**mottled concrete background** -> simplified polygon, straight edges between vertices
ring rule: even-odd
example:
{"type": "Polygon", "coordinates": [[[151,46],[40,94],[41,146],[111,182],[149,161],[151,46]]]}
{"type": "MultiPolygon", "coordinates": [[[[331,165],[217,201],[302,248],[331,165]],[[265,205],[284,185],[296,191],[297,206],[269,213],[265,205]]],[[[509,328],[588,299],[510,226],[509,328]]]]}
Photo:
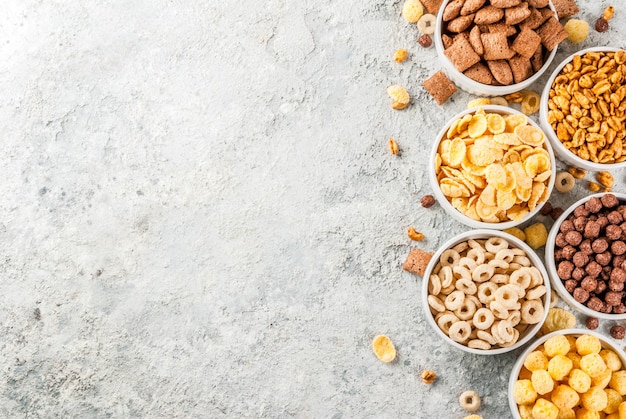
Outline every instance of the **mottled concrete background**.
{"type": "MultiPolygon", "coordinates": [[[[467,228],[449,219],[438,205],[428,210],[419,206],[419,197],[429,192],[425,157],[440,126],[474,97],[460,92],[441,109],[422,91],[421,81],[439,68],[433,48],[425,50],[416,45],[417,29],[401,20],[399,1],[364,0],[299,2],[278,0],[247,2],[196,0],[79,1],[5,0],[0,15],[0,130],[3,139],[0,166],[0,328],[0,416],[16,418],[95,417],[263,417],[332,418],[375,417],[463,418],[457,399],[462,390],[473,389],[481,393],[484,418],[507,418],[506,381],[516,353],[490,358],[468,355],[446,346],[426,324],[419,301],[420,280],[399,268],[411,246],[404,232],[410,224],[426,234],[423,249],[435,250],[440,243],[467,228]],[[387,333],[397,345],[399,360],[389,365],[376,360],[370,348],[373,336],[387,333]],[[407,86],[415,103],[404,112],[392,111],[384,89],[395,82],[407,86]],[[418,374],[426,367],[440,374],[434,386],[424,386],[418,374]],[[410,49],[410,61],[400,65],[390,59],[399,47],[410,49]],[[400,157],[387,153],[387,137],[394,136],[402,149],[400,157]]],[[[619,1],[610,32],[592,35],[580,46],[563,43],[556,60],[586,46],[626,44],[626,9],[619,1]]],[[[592,23],[609,1],[580,1],[581,17],[592,23]]],[[[581,185],[571,194],[553,198],[563,206],[588,193],[581,185]]],[[[624,174],[616,173],[620,190],[624,174]]]]}

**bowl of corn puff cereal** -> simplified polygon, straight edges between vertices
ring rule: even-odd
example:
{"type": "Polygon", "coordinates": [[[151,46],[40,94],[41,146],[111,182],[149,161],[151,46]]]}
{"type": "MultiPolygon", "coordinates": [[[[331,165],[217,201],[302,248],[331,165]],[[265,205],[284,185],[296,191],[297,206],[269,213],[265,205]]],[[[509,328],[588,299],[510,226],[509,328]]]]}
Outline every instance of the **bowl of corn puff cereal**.
{"type": "Polygon", "coordinates": [[[524,242],[505,232],[482,229],[463,233],[447,241],[432,257],[425,271],[422,289],[422,303],[427,321],[439,336],[454,347],[473,354],[492,355],[511,351],[527,343],[538,332],[546,318],[550,302],[550,285],[547,273],[536,253],[524,242]]]}
{"type": "Polygon", "coordinates": [[[540,114],[541,124],[558,158],[573,166],[592,171],[600,171],[618,169],[626,167],[626,58],[626,50],[608,47],[594,47],[579,51],[565,59],[554,71],[546,84],[541,97],[540,114]]]}
{"type": "Polygon", "coordinates": [[[534,418],[597,418],[616,419],[625,417],[626,413],[626,354],[609,339],[598,333],[587,330],[567,329],[550,333],[538,339],[521,354],[513,368],[509,381],[509,403],[514,419],[534,418]]]}
{"type": "Polygon", "coordinates": [[[431,151],[431,163],[428,169],[432,189],[441,205],[453,218],[473,228],[505,229],[517,226],[537,214],[549,197],[554,185],[556,164],[553,151],[542,130],[522,113],[513,109],[496,105],[486,105],[482,107],[468,109],[453,117],[439,133],[431,151]]]}

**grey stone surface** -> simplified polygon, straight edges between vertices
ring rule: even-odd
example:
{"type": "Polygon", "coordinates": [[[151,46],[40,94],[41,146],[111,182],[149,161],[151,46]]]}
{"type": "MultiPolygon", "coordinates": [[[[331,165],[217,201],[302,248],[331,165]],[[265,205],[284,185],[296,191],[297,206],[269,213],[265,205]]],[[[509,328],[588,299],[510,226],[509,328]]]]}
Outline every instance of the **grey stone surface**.
{"type": "MultiPolygon", "coordinates": [[[[399,1],[364,0],[301,2],[274,0],[254,2],[184,0],[105,0],[94,2],[7,0],[0,15],[0,128],[4,153],[0,163],[0,296],[0,417],[266,417],[329,418],[464,417],[457,395],[470,388],[482,395],[480,414],[487,418],[509,417],[506,397],[508,373],[518,352],[496,357],[471,356],[447,346],[427,325],[419,302],[420,280],[400,268],[411,246],[404,231],[412,224],[427,236],[421,247],[430,250],[467,228],[451,220],[438,205],[426,211],[418,199],[429,191],[425,156],[441,126],[473,97],[461,91],[440,109],[421,89],[421,81],[439,68],[433,48],[424,51],[416,43],[417,29],[401,20],[399,1]],[[377,361],[370,348],[372,337],[382,333],[390,336],[398,348],[399,360],[389,365],[377,361]],[[408,110],[391,111],[385,87],[397,83],[407,86],[415,101],[408,110]],[[423,385],[418,374],[426,367],[440,374],[433,386],[423,385]],[[399,47],[410,49],[410,59],[402,65],[390,58],[399,47]],[[387,153],[387,137],[394,136],[403,150],[399,157],[387,153]]],[[[563,44],[556,61],[585,46],[625,44],[626,11],[619,4],[609,33],[594,33],[581,45],[563,44]]],[[[592,23],[609,1],[580,1],[582,18],[592,23]]],[[[552,198],[565,206],[588,192],[581,185],[571,194],[552,198]]],[[[620,190],[624,174],[616,173],[620,190]]]]}

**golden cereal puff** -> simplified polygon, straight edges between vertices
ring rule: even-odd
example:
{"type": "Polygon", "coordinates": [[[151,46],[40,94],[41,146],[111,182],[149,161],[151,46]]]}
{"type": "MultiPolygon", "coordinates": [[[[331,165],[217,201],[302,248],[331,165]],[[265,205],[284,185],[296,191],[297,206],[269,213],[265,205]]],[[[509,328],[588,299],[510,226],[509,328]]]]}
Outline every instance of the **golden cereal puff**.
{"type": "Polygon", "coordinates": [[[583,41],[587,38],[589,30],[589,26],[587,22],[582,20],[574,19],[569,19],[564,26],[564,28],[568,34],[568,40],[575,44],[579,43],[583,41]]]}
{"type": "Polygon", "coordinates": [[[523,365],[530,371],[541,370],[548,370],[548,360],[544,353],[538,350],[537,350],[530,353],[526,358],[523,365]]]}
{"type": "Polygon", "coordinates": [[[392,85],[387,88],[388,94],[392,100],[401,104],[408,104],[410,101],[410,95],[404,87],[397,85],[392,85]]]}
{"type": "Polygon", "coordinates": [[[597,412],[601,411],[605,409],[608,403],[608,399],[607,395],[603,389],[598,387],[591,387],[588,391],[581,395],[581,401],[584,408],[588,410],[597,412]]]}
{"type": "MultiPolygon", "coordinates": [[[[610,388],[617,391],[622,396],[626,395],[626,370],[622,370],[613,373],[609,383],[610,388]]],[[[621,412],[621,406],[620,408],[620,414],[621,412]]],[[[625,410],[626,415],[626,407],[625,410]]]]}
{"type": "Polygon", "coordinates": [[[599,354],[595,353],[592,353],[587,355],[582,356],[580,362],[580,369],[587,373],[592,379],[602,374],[607,368],[606,364],[599,354]]]}
{"type": "MultiPolygon", "coordinates": [[[[524,231],[526,235],[526,241],[529,246],[535,250],[545,245],[547,240],[548,235],[547,230],[544,224],[540,222],[538,222],[526,228],[524,231]]],[[[563,355],[568,352],[566,351],[563,355]]],[[[575,317],[574,322],[575,324],[575,317]]],[[[569,342],[568,345],[569,348],[569,342]]]]}
{"type": "Polygon", "coordinates": [[[602,349],[601,344],[598,338],[594,336],[588,335],[580,335],[576,340],[576,352],[582,356],[587,355],[593,353],[600,353],[601,349],[602,349]]]}
{"type": "Polygon", "coordinates": [[[557,335],[547,339],[544,343],[544,349],[547,356],[551,358],[557,355],[566,355],[570,349],[570,344],[565,335],[557,335]]]}
{"type": "Polygon", "coordinates": [[[563,355],[557,355],[550,359],[548,366],[548,371],[550,375],[554,380],[559,381],[564,379],[570,372],[572,368],[573,364],[570,359],[563,355]]]}
{"type": "Polygon", "coordinates": [[[571,409],[575,407],[580,401],[580,397],[577,392],[567,385],[561,384],[553,391],[551,397],[551,401],[560,409],[571,409]]]}
{"type": "Polygon", "coordinates": [[[374,339],[372,344],[373,350],[378,359],[386,363],[390,362],[394,360],[396,356],[396,350],[394,345],[390,339],[386,336],[382,335],[377,335],[374,339]]]}
{"type": "Polygon", "coordinates": [[[533,406],[529,405],[519,405],[518,408],[520,416],[523,419],[533,419],[532,410],[533,406]]]}
{"type": "Polygon", "coordinates": [[[515,382],[513,394],[515,401],[518,405],[529,405],[534,403],[537,397],[537,393],[534,388],[530,380],[526,379],[522,379],[515,382]]]}
{"type": "MultiPolygon", "coordinates": [[[[580,366],[580,362],[581,356],[575,352],[571,351],[566,354],[566,355],[572,362],[572,364],[574,369],[578,369],[580,366]]],[[[575,341],[574,343],[570,343],[571,347],[574,348],[575,346],[575,341]]]]}
{"type": "Polygon", "coordinates": [[[534,419],[557,419],[558,417],[559,411],[558,407],[551,402],[545,399],[541,398],[535,402],[532,410],[532,414],[534,419]]]}
{"type": "Polygon", "coordinates": [[[608,368],[606,368],[602,373],[597,376],[592,378],[592,382],[591,383],[592,387],[596,386],[602,388],[603,388],[607,387],[610,381],[612,375],[612,371],[608,368]]]}
{"type": "Polygon", "coordinates": [[[403,5],[402,11],[402,15],[405,20],[410,23],[415,23],[422,17],[423,13],[423,7],[420,1],[416,0],[406,0],[403,5]]]}
{"type": "Polygon", "coordinates": [[[533,387],[538,394],[543,395],[550,392],[554,389],[554,382],[548,371],[544,370],[536,370],[532,372],[531,381],[533,387]]]}
{"type": "Polygon", "coordinates": [[[618,408],[618,411],[620,419],[626,418],[626,401],[621,403],[620,404],[618,408]]]}
{"type": "Polygon", "coordinates": [[[449,158],[449,162],[451,167],[456,168],[460,167],[462,162],[465,158],[466,154],[466,146],[464,141],[460,138],[456,138],[450,143],[449,158]]]}
{"type": "Polygon", "coordinates": [[[591,378],[588,374],[583,371],[579,369],[573,369],[570,373],[569,377],[567,381],[570,387],[579,393],[584,393],[588,391],[591,386],[591,378]]]}
{"type": "Polygon", "coordinates": [[[583,407],[580,407],[576,412],[576,419],[602,419],[599,412],[593,411],[591,411],[583,407]]]}
{"type": "Polygon", "coordinates": [[[510,228],[502,230],[506,233],[510,234],[519,239],[523,241],[525,241],[526,237],[524,231],[517,227],[512,227],[510,228]]]}
{"type": "Polygon", "coordinates": [[[609,414],[617,412],[620,404],[623,400],[621,395],[615,390],[609,388],[604,390],[607,395],[607,405],[603,412],[609,414]]]}
{"type": "Polygon", "coordinates": [[[619,371],[622,367],[622,363],[619,357],[616,353],[611,350],[607,349],[600,350],[600,355],[605,362],[608,368],[612,371],[619,371]]]}
{"type": "Polygon", "coordinates": [[[562,408],[560,409],[559,410],[559,414],[557,418],[558,419],[576,419],[576,412],[572,409],[568,409],[562,408]]]}

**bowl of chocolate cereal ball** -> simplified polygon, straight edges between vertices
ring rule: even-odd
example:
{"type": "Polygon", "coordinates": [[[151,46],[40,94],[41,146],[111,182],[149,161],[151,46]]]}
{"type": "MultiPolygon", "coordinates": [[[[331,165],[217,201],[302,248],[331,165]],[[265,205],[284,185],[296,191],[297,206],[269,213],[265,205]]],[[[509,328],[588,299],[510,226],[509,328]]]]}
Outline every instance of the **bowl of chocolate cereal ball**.
{"type": "Polygon", "coordinates": [[[524,2],[517,0],[444,0],[439,10],[434,36],[434,43],[445,73],[458,87],[472,94],[490,96],[505,95],[525,89],[537,80],[548,68],[556,53],[558,44],[569,36],[560,23],[552,3],[547,0],[524,2]]]}
{"type": "Polygon", "coordinates": [[[431,259],[425,271],[422,289],[422,301],[427,321],[439,336],[452,346],[470,353],[482,355],[496,355],[519,348],[533,338],[545,321],[550,303],[550,285],[546,271],[537,254],[525,243],[513,236],[500,231],[486,230],[475,230],[458,235],[444,243],[431,259]]]}
{"type": "Polygon", "coordinates": [[[597,193],[579,200],[566,210],[555,222],[548,236],[545,248],[545,262],[555,290],[570,306],[587,315],[605,319],[616,320],[626,319],[626,195],[618,193],[597,193]]]}
{"type": "Polygon", "coordinates": [[[428,170],[431,186],[436,197],[444,209],[454,218],[472,228],[505,229],[519,225],[537,214],[548,198],[554,185],[556,163],[552,149],[542,130],[522,113],[513,109],[496,105],[486,105],[479,108],[468,109],[458,114],[449,121],[440,132],[432,148],[428,170]]]}
{"type": "Polygon", "coordinates": [[[626,168],[626,130],[623,125],[626,114],[626,50],[608,47],[595,47],[582,50],[568,57],[555,69],[544,88],[541,99],[540,110],[540,118],[541,124],[558,158],[573,166],[592,171],[601,171],[626,168]]]}
{"type": "Polygon", "coordinates": [[[533,418],[622,418],[626,410],[626,355],[614,342],[600,334],[589,330],[568,329],[557,331],[543,336],[531,344],[518,358],[509,377],[508,392],[509,405],[514,419],[533,418]]]}

